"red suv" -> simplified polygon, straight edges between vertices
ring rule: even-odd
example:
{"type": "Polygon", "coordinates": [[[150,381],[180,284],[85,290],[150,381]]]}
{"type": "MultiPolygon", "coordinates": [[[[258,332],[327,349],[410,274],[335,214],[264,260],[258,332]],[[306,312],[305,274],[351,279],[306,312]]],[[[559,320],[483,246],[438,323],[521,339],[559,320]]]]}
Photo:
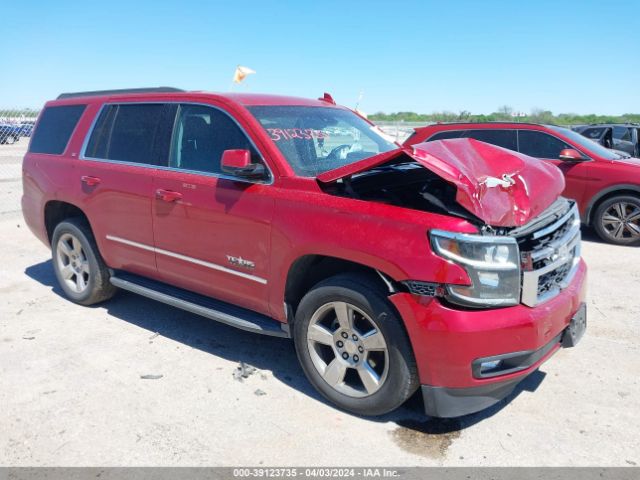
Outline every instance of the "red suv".
{"type": "Polygon", "coordinates": [[[451,417],[477,411],[496,403],[562,346],[574,346],[586,329],[585,290],[586,267],[580,256],[579,217],[574,203],[559,196],[565,184],[557,168],[517,153],[470,139],[445,140],[404,149],[391,141],[373,125],[349,109],[335,105],[329,95],[317,100],[250,94],[214,94],[163,89],[65,94],[45,105],[35,129],[23,167],[23,213],[32,232],[52,249],[54,271],[66,297],[85,306],[109,299],[119,287],[245,330],[293,339],[303,371],[319,392],[344,410],[373,416],[394,410],[420,387],[428,415],[451,417]]]}
{"type": "Polygon", "coordinates": [[[562,195],[577,200],[583,224],[592,226],[602,240],[619,245],[640,245],[640,159],[630,157],[622,152],[614,152],[574,131],[561,127],[549,125],[514,123],[455,123],[451,124],[437,124],[419,128],[404,142],[407,146],[430,141],[457,138],[472,138],[513,150],[554,164],[560,168],[565,176],[566,187],[562,195]]]}

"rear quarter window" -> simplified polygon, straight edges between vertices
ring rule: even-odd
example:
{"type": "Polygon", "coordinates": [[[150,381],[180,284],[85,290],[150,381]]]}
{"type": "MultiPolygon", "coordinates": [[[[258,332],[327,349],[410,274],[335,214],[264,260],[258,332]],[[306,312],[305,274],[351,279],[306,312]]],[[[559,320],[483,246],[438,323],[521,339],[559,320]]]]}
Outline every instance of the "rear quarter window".
{"type": "Polygon", "coordinates": [[[33,153],[52,154],[59,155],[63,153],[74,130],[87,105],[70,105],[68,106],[54,106],[45,108],[41,116],[30,143],[29,151],[33,153]]]}

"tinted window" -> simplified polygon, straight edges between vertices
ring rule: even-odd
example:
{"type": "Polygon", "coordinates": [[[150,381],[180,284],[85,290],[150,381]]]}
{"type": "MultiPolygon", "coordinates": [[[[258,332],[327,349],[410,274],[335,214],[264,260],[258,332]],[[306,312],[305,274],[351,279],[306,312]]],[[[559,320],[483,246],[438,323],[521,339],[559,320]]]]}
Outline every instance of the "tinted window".
{"type": "Polygon", "coordinates": [[[221,158],[224,151],[230,149],[243,149],[251,151],[253,162],[258,163],[261,159],[240,127],[226,114],[215,108],[197,105],[181,105],[179,109],[178,118],[175,126],[169,165],[176,168],[212,173],[222,173],[221,164],[221,158]]]}
{"type": "Polygon", "coordinates": [[[86,157],[138,163],[155,164],[163,163],[162,155],[154,148],[159,136],[163,117],[165,113],[165,106],[161,104],[132,104],[130,105],[114,105],[108,106],[103,109],[92,133],[85,153],[86,157]]]}
{"type": "Polygon", "coordinates": [[[68,106],[46,107],[42,114],[30,144],[30,152],[36,153],[57,154],[62,154],[64,151],[72,133],[79,120],[86,106],[84,105],[72,105],[68,106]]]}
{"type": "MultiPolygon", "coordinates": [[[[582,135],[576,132],[563,127],[553,126],[551,125],[546,128],[548,128],[569,139],[573,144],[575,145],[569,148],[576,148],[576,146],[581,150],[585,151],[589,155],[594,154],[605,159],[613,160],[620,159],[619,155],[599,144],[594,141],[588,139],[582,135]]],[[[521,130],[520,135],[523,134],[521,130]]]]}
{"type": "Polygon", "coordinates": [[[587,138],[597,140],[601,138],[605,130],[604,128],[588,128],[578,133],[580,133],[587,138]]]}
{"type": "Polygon", "coordinates": [[[558,159],[561,150],[571,148],[575,148],[557,138],[542,132],[527,130],[519,130],[518,135],[519,149],[520,153],[539,158],[558,159]]]}
{"type": "Polygon", "coordinates": [[[517,150],[517,136],[515,130],[481,129],[483,130],[471,130],[467,131],[465,136],[471,138],[484,142],[505,148],[512,150],[517,150]]]}
{"type": "Polygon", "coordinates": [[[445,139],[459,138],[464,137],[466,131],[462,130],[458,130],[460,131],[444,131],[437,133],[429,138],[428,141],[444,140],[445,139]]]}
{"type": "Polygon", "coordinates": [[[456,138],[471,138],[508,149],[515,150],[517,149],[517,139],[516,132],[512,130],[486,129],[476,130],[442,131],[429,138],[428,141],[442,140],[456,138]]]}
{"type": "Polygon", "coordinates": [[[630,129],[626,127],[617,126],[613,126],[613,135],[615,139],[626,141],[631,141],[631,136],[630,129]]]}

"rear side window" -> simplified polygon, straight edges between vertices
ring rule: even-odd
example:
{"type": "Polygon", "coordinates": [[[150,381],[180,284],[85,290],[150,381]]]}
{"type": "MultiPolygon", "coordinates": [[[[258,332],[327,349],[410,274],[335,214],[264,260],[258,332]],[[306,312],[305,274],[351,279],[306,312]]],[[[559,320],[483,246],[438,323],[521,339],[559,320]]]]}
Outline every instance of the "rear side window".
{"type": "Polygon", "coordinates": [[[481,129],[483,130],[468,130],[465,136],[471,138],[511,150],[517,150],[517,135],[515,130],[481,129]]]}
{"type": "Polygon", "coordinates": [[[122,105],[109,105],[103,108],[90,137],[84,156],[91,158],[157,165],[166,162],[166,155],[158,151],[157,145],[167,143],[162,140],[161,127],[167,112],[164,104],[124,104],[122,105]]]}
{"type": "Polygon", "coordinates": [[[59,155],[63,153],[71,136],[72,133],[85,109],[86,105],[71,105],[67,106],[57,106],[45,108],[42,114],[32,138],[29,151],[33,153],[55,154],[59,155]]]}
{"type": "Polygon", "coordinates": [[[427,141],[432,141],[448,139],[456,138],[460,138],[465,136],[465,132],[464,130],[461,130],[457,131],[444,131],[437,133],[429,138],[427,141]]]}
{"type": "Polygon", "coordinates": [[[614,126],[613,129],[613,135],[616,139],[624,141],[631,141],[631,133],[629,128],[625,127],[618,126],[614,126]]]}
{"type": "Polygon", "coordinates": [[[578,133],[580,133],[584,136],[591,139],[599,139],[603,134],[605,129],[603,128],[588,128],[578,133]]]}
{"type": "Polygon", "coordinates": [[[428,139],[431,141],[458,138],[472,138],[487,143],[513,150],[517,150],[517,136],[515,130],[483,129],[477,129],[475,130],[441,131],[428,139]]]}

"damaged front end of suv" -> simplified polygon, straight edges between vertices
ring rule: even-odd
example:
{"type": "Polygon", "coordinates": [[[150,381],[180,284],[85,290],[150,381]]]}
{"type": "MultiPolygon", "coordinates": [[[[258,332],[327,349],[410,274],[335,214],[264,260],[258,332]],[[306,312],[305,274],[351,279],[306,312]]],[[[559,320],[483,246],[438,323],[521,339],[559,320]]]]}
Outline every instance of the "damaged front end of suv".
{"type": "Polygon", "coordinates": [[[422,362],[437,370],[424,377],[422,389],[428,414],[445,417],[456,416],[488,407],[510,393],[517,383],[559,348],[575,345],[584,332],[586,315],[583,301],[585,268],[580,256],[580,218],[575,202],[561,197],[565,182],[556,167],[518,153],[471,139],[456,139],[421,144],[372,157],[355,164],[321,174],[317,178],[325,192],[366,201],[379,202],[404,208],[463,218],[477,228],[477,234],[433,228],[427,231],[432,251],[448,262],[463,268],[469,280],[462,284],[407,282],[409,294],[398,293],[390,298],[405,318],[412,317],[422,328],[412,329],[412,338],[420,338],[417,353],[422,362]],[[442,354],[450,355],[445,363],[442,354]]]}
{"type": "MultiPolygon", "coordinates": [[[[290,169],[291,185],[304,191],[304,197],[281,202],[281,216],[304,224],[303,255],[337,257],[340,265],[360,271],[374,270],[387,284],[386,298],[402,320],[411,343],[427,414],[440,417],[460,416],[486,408],[508,395],[521,380],[534,371],[561,346],[574,346],[585,330],[586,267],[580,257],[580,220],[574,201],[560,197],[565,185],[561,172],[554,166],[516,152],[471,139],[452,139],[400,147],[360,116],[339,106],[249,106],[290,169]]],[[[316,362],[308,376],[328,374],[330,359],[350,361],[350,353],[340,350],[341,339],[334,355],[311,337],[316,362]]],[[[341,401],[347,376],[329,389],[321,378],[314,383],[333,402],[341,401]]],[[[350,389],[363,393],[357,382],[350,389]]]]}
{"type": "Polygon", "coordinates": [[[372,157],[362,162],[321,174],[318,179],[327,193],[389,204],[405,208],[461,217],[478,227],[478,235],[433,229],[429,233],[432,249],[440,256],[463,267],[471,280],[470,285],[446,285],[446,292],[450,302],[469,307],[505,307],[522,303],[532,306],[538,303],[539,297],[548,298],[565,284],[575,271],[580,257],[580,221],[574,202],[559,197],[564,187],[564,180],[555,167],[515,152],[471,139],[456,139],[421,144],[372,157]],[[542,285],[534,286],[536,280],[542,285]]]}

